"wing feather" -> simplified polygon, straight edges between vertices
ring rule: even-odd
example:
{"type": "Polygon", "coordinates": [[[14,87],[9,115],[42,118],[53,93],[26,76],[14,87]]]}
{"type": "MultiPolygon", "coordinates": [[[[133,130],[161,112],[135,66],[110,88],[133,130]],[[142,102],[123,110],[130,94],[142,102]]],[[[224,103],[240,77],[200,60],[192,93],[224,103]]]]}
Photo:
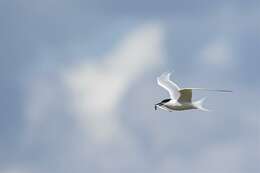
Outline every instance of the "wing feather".
{"type": "Polygon", "coordinates": [[[181,94],[178,100],[178,102],[183,103],[190,103],[192,100],[192,89],[182,89],[181,88],[180,93],[181,94]]]}
{"type": "Polygon", "coordinates": [[[180,96],[178,100],[178,102],[183,103],[191,102],[192,100],[192,91],[195,90],[213,91],[216,92],[233,92],[229,90],[226,90],[214,89],[198,88],[185,88],[183,89],[182,89],[179,91],[181,95],[180,96]]]}
{"type": "Polygon", "coordinates": [[[171,73],[164,73],[159,77],[158,76],[157,81],[158,85],[162,87],[168,91],[171,99],[178,100],[179,96],[180,98],[180,94],[179,90],[180,90],[179,86],[170,80],[170,77],[171,73]]]}
{"type": "Polygon", "coordinates": [[[184,88],[181,90],[186,90],[184,89],[189,90],[201,90],[208,91],[221,92],[233,92],[230,90],[217,89],[213,89],[201,88],[184,88]]]}

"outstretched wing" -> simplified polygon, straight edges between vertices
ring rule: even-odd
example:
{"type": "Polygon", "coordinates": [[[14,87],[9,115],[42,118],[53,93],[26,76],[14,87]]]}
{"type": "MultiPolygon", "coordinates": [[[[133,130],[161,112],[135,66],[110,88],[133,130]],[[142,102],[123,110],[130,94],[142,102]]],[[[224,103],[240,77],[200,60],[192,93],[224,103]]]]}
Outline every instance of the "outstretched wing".
{"type": "Polygon", "coordinates": [[[185,102],[191,102],[192,100],[192,90],[202,90],[207,91],[222,92],[233,92],[229,90],[210,89],[202,88],[185,88],[183,89],[182,89],[179,91],[181,95],[180,96],[178,100],[178,102],[182,103],[185,102]]]}
{"type": "Polygon", "coordinates": [[[158,85],[159,85],[168,91],[171,99],[176,100],[180,97],[180,91],[179,93],[180,88],[175,83],[170,80],[170,77],[171,73],[163,73],[162,75],[157,78],[157,81],[158,85]]]}
{"type": "Polygon", "coordinates": [[[180,96],[178,100],[178,102],[183,103],[191,102],[192,100],[192,90],[202,90],[207,91],[222,92],[233,92],[229,90],[210,89],[202,88],[185,88],[183,89],[182,89],[178,92],[180,92],[180,96]]]}
{"type": "Polygon", "coordinates": [[[180,96],[178,100],[178,102],[183,103],[191,102],[192,100],[192,89],[182,89],[179,91],[181,95],[180,96]]]}
{"type": "Polygon", "coordinates": [[[200,88],[185,88],[182,90],[201,90],[208,91],[221,92],[233,92],[230,90],[226,90],[218,89],[214,89],[200,88]]]}

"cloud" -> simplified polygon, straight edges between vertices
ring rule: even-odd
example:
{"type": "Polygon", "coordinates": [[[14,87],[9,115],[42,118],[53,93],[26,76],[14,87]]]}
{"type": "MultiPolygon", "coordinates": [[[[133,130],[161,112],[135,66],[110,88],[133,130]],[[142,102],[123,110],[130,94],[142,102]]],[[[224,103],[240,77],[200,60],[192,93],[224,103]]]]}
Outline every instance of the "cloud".
{"type": "Polygon", "coordinates": [[[120,123],[120,116],[118,113],[118,109],[120,109],[120,102],[128,90],[136,79],[140,78],[145,72],[161,65],[163,60],[162,46],[163,32],[163,27],[159,24],[146,24],[136,29],[136,30],[129,34],[120,42],[118,44],[113,51],[105,55],[100,62],[91,63],[87,60],[80,63],[65,73],[64,78],[71,94],[73,106],[80,123],[93,138],[95,140],[99,142],[108,142],[121,135],[124,130],[120,123]]]}
{"type": "MultiPolygon", "coordinates": [[[[109,167],[112,171],[120,168],[135,167],[145,160],[139,153],[139,147],[135,137],[129,128],[122,119],[121,107],[122,103],[132,87],[139,80],[148,72],[160,67],[164,62],[163,46],[164,32],[164,28],[162,24],[158,23],[148,23],[140,26],[127,33],[122,40],[115,44],[114,49],[109,52],[104,53],[102,58],[95,57],[94,59],[90,59],[87,54],[79,55],[87,59],[76,59],[80,63],[72,65],[70,64],[61,67],[56,64],[58,62],[48,61],[52,66],[37,68],[33,68],[31,75],[26,83],[27,93],[24,105],[25,122],[25,134],[21,137],[20,146],[27,155],[22,157],[29,166],[35,167],[39,164],[44,168],[39,168],[39,170],[45,169],[42,159],[47,162],[58,159],[62,166],[56,169],[62,172],[70,165],[70,169],[78,169],[76,165],[86,161],[88,166],[98,170],[105,170],[109,167]],[[41,153],[31,162],[29,155],[35,155],[35,151],[41,153]],[[127,160],[127,162],[119,162],[122,160],[127,160]],[[113,163],[117,160],[117,164],[113,163]],[[71,160],[76,160],[71,163],[71,160]]],[[[47,57],[58,56],[58,51],[53,55],[47,57]]],[[[85,170],[82,166],[79,170],[85,170]]],[[[64,51],[59,53],[63,55],[64,51]]]]}
{"type": "Polygon", "coordinates": [[[119,42],[111,52],[106,53],[100,61],[96,62],[89,60],[81,60],[79,64],[72,66],[68,66],[64,69],[59,69],[53,72],[52,76],[39,75],[30,82],[30,86],[28,90],[28,99],[26,103],[25,113],[28,121],[27,132],[28,139],[32,139],[33,134],[37,133],[37,129],[44,127],[47,119],[55,113],[59,108],[59,104],[62,98],[62,88],[65,88],[66,92],[70,99],[69,103],[65,103],[67,110],[72,110],[74,116],[73,118],[84,131],[87,134],[86,139],[100,143],[108,143],[120,138],[125,138],[125,130],[122,126],[119,113],[121,101],[135,81],[142,76],[145,72],[160,66],[163,62],[163,53],[162,49],[163,34],[164,30],[162,25],[157,23],[151,23],[149,24],[144,24],[128,34],[119,42]]]}

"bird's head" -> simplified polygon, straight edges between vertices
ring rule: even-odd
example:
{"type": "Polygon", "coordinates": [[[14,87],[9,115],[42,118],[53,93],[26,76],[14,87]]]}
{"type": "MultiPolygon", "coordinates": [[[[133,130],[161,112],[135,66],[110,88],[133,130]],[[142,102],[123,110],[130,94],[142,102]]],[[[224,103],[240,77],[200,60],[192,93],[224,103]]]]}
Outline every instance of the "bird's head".
{"type": "Polygon", "coordinates": [[[164,105],[166,103],[170,101],[172,99],[165,99],[163,100],[159,103],[155,104],[155,108],[154,106],[155,110],[157,110],[157,106],[159,106],[159,107],[164,105]]]}

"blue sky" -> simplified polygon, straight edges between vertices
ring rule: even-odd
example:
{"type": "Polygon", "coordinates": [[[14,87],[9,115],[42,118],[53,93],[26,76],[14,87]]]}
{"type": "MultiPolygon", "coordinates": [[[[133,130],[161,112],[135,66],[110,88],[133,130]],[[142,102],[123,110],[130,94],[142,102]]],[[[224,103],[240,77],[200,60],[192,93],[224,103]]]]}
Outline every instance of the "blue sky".
{"type": "Polygon", "coordinates": [[[163,173],[174,172],[183,173],[190,172],[259,173],[260,151],[259,86],[258,74],[260,34],[259,11],[260,5],[259,1],[165,1],[120,1],[116,0],[102,1],[63,0],[51,1],[16,0],[12,1],[0,0],[0,51],[1,107],[2,113],[0,117],[0,173],[38,173],[49,172],[53,173],[70,172],[122,172],[163,173]],[[153,104],[169,96],[166,92],[156,84],[156,77],[163,72],[175,70],[171,78],[181,86],[232,89],[232,94],[195,93],[195,100],[207,95],[206,107],[214,111],[208,113],[193,111],[171,113],[153,110],[153,104]]]}

